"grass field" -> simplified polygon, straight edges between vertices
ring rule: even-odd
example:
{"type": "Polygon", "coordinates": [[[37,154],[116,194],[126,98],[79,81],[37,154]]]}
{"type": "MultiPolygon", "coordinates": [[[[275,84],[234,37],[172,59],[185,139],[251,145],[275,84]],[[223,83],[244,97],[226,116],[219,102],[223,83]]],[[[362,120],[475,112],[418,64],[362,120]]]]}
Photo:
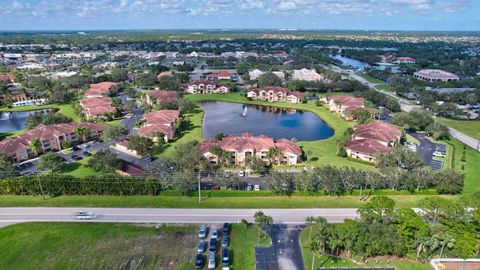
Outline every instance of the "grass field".
{"type": "Polygon", "coordinates": [[[100,174],[88,166],[87,167],[88,160],[92,157],[87,157],[83,159],[82,160],[63,165],[61,173],[70,175],[78,177],[86,177],[100,174]]]}
{"type": "MultiPolygon", "coordinates": [[[[366,202],[359,200],[359,196],[294,196],[290,197],[284,196],[262,196],[254,197],[250,196],[220,197],[208,197],[208,194],[204,193],[202,202],[198,202],[196,196],[143,196],[139,195],[135,196],[68,196],[48,197],[44,200],[41,196],[0,196],[0,207],[15,207],[38,206],[65,207],[74,207],[78,206],[89,207],[124,207],[175,208],[254,208],[358,208],[366,202]]],[[[433,195],[392,195],[387,197],[389,197],[396,201],[396,206],[413,207],[417,207],[420,200],[433,195]]],[[[456,200],[459,196],[442,196],[442,197],[456,200]]]]}
{"type": "Polygon", "coordinates": [[[447,119],[439,117],[437,117],[436,120],[441,123],[447,126],[457,130],[475,139],[479,139],[480,137],[480,120],[457,120],[447,119]]]}
{"type": "MultiPolygon", "coordinates": [[[[0,229],[0,246],[9,248],[0,248],[0,269],[167,269],[174,269],[179,270],[194,269],[193,263],[198,239],[196,234],[197,226],[160,226],[156,227],[139,225],[106,223],[25,223],[11,226],[0,229]]],[[[250,225],[247,229],[244,225],[232,224],[230,247],[232,269],[255,270],[254,248],[257,244],[257,227],[250,225]]],[[[217,252],[217,269],[221,269],[221,253],[217,252]]],[[[270,239],[265,236],[259,245],[270,245],[270,239]]]]}
{"type": "Polygon", "coordinates": [[[469,147],[465,145],[459,141],[455,139],[450,139],[449,144],[453,146],[455,150],[452,158],[453,162],[454,168],[465,173],[465,184],[463,194],[471,194],[475,192],[480,191],[480,171],[478,167],[480,164],[480,153],[469,147]],[[463,153],[465,151],[464,161],[462,161],[463,153]]]}
{"type": "MultiPolygon", "coordinates": [[[[331,127],[335,130],[335,134],[331,137],[325,140],[313,141],[299,141],[298,143],[308,157],[307,165],[317,166],[327,164],[334,164],[337,166],[350,166],[358,169],[371,170],[376,170],[371,166],[347,160],[336,155],[337,147],[337,143],[346,138],[345,132],[348,128],[354,126],[355,122],[346,121],[334,114],[328,111],[326,107],[320,106],[316,106],[314,101],[310,101],[306,104],[274,103],[270,103],[258,100],[249,100],[239,93],[231,93],[227,94],[191,95],[186,96],[191,100],[197,102],[214,100],[219,101],[232,102],[250,104],[254,104],[277,107],[288,108],[311,111],[320,117],[331,127]]],[[[198,113],[191,118],[195,128],[188,133],[183,137],[172,144],[179,144],[193,139],[200,140],[202,135],[201,130],[202,115],[198,113]]],[[[171,153],[167,150],[165,154],[167,156],[171,153]]]]}
{"type": "Polygon", "coordinates": [[[0,259],[0,269],[154,269],[193,269],[193,261],[196,244],[196,228],[191,226],[170,226],[150,227],[124,224],[102,223],[26,223],[10,226],[0,229],[0,259]]]}
{"type": "MultiPolygon", "coordinates": [[[[368,263],[358,264],[350,260],[327,256],[317,256],[314,263],[315,269],[319,267],[373,267],[387,267],[385,266],[393,267],[397,270],[430,270],[432,269],[430,265],[409,260],[406,259],[390,258],[389,259],[383,258],[380,259],[372,258],[367,259],[368,263]]],[[[304,262],[307,269],[311,269],[312,263],[312,252],[309,250],[308,245],[309,227],[303,230],[300,236],[300,242],[302,250],[304,262]]]]}

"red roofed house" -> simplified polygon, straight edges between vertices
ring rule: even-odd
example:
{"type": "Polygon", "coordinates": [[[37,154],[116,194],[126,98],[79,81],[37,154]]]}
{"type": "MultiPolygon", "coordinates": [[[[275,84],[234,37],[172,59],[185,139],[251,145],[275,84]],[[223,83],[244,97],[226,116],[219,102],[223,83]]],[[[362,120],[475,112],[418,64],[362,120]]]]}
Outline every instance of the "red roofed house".
{"type": "Polygon", "coordinates": [[[204,94],[223,93],[227,93],[229,92],[229,88],[227,85],[210,81],[195,81],[193,82],[188,84],[187,87],[186,92],[192,94],[204,94]]]}
{"type": "Polygon", "coordinates": [[[116,112],[116,108],[112,104],[112,100],[108,97],[101,96],[99,97],[89,97],[85,98],[80,101],[80,105],[82,106],[86,119],[93,119],[103,117],[108,117],[108,115],[112,115],[116,112]]]}
{"type": "Polygon", "coordinates": [[[0,74],[0,83],[7,84],[9,84],[14,83],[15,79],[13,75],[9,74],[0,74]]]}
{"type": "Polygon", "coordinates": [[[280,102],[297,103],[301,103],[303,99],[304,93],[296,91],[292,91],[292,92],[288,89],[283,87],[277,86],[269,86],[269,87],[250,89],[247,93],[248,98],[264,100],[270,102],[280,102]]]}
{"type": "Polygon", "coordinates": [[[416,59],[415,58],[407,57],[398,57],[395,62],[399,64],[414,64],[416,63],[416,59]]]}
{"type": "Polygon", "coordinates": [[[148,105],[152,106],[152,105],[164,102],[175,102],[179,99],[177,99],[177,94],[175,91],[171,91],[155,90],[157,91],[152,91],[148,92],[145,96],[145,101],[148,105]]]}
{"type": "Polygon", "coordinates": [[[159,79],[163,77],[169,77],[173,75],[172,71],[162,71],[164,72],[160,72],[157,76],[157,79],[159,79]]]}
{"type": "Polygon", "coordinates": [[[345,148],[348,156],[370,162],[375,162],[375,154],[390,152],[398,142],[402,136],[402,133],[397,126],[383,122],[368,122],[354,127],[354,132],[352,135],[351,140],[345,143],[345,148]]]}
{"type": "Polygon", "coordinates": [[[142,156],[138,154],[136,150],[130,149],[128,147],[129,143],[127,139],[125,140],[121,140],[116,142],[112,145],[110,147],[115,149],[121,152],[137,157],[142,157],[142,156]]]}
{"type": "Polygon", "coordinates": [[[326,104],[329,108],[329,110],[337,113],[347,120],[355,120],[351,114],[351,112],[361,108],[365,108],[364,103],[364,98],[358,98],[350,96],[328,96],[322,99],[326,104]]]}
{"type": "Polygon", "coordinates": [[[84,140],[76,132],[76,127],[81,127],[88,128],[90,132],[89,138],[98,138],[101,134],[103,130],[103,125],[87,122],[80,123],[66,123],[50,125],[39,125],[35,128],[19,135],[18,137],[6,139],[0,142],[0,153],[11,156],[14,162],[19,162],[48,151],[55,150],[61,150],[63,142],[75,142],[84,140]],[[36,154],[31,149],[31,145],[37,139],[40,143],[40,148],[36,154]]]}
{"type": "Polygon", "coordinates": [[[247,132],[239,136],[231,135],[224,138],[220,141],[213,139],[209,139],[198,145],[199,151],[212,163],[219,164],[219,158],[216,154],[211,152],[212,146],[218,146],[224,151],[228,152],[230,157],[235,164],[236,165],[245,165],[245,162],[248,157],[255,157],[263,160],[269,162],[268,152],[272,148],[277,148],[282,155],[281,157],[276,158],[277,161],[284,164],[293,165],[297,164],[300,160],[302,152],[299,146],[294,142],[284,139],[275,140],[272,138],[264,135],[254,136],[250,133],[247,132]]]}
{"type": "Polygon", "coordinates": [[[451,81],[459,81],[459,76],[456,75],[452,73],[446,71],[435,69],[421,69],[423,70],[416,71],[413,76],[418,79],[431,82],[436,81],[446,82],[451,81]]]}
{"type": "Polygon", "coordinates": [[[10,157],[14,163],[20,162],[28,159],[31,157],[32,153],[31,147],[27,141],[19,139],[20,138],[7,138],[1,141],[0,142],[0,154],[3,154],[10,157]]]}
{"type": "Polygon", "coordinates": [[[217,81],[220,80],[231,80],[232,76],[232,74],[230,72],[226,71],[222,71],[218,73],[209,74],[206,76],[207,80],[217,81]]]}
{"type": "Polygon", "coordinates": [[[112,89],[116,87],[117,85],[116,83],[110,82],[100,82],[102,83],[91,84],[89,89],[88,89],[84,92],[85,97],[98,97],[107,96],[111,93],[112,89]]]}
{"type": "Polygon", "coordinates": [[[160,110],[145,114],[144,117],[145,122],[143,126],[138,130],[138,134],[143,136],[150,137],[156,142],[159,138],[159,134],[163,134],[163,139],[167,142],[173,138],[175,134],[175,126],[180,116],[180,110],[160,110]]]}

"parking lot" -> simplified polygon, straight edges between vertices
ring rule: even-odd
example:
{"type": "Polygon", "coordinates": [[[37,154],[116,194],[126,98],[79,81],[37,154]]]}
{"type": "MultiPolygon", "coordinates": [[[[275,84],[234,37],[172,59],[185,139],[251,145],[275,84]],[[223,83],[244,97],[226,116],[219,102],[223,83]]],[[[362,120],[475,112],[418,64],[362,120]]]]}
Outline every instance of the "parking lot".
{"type": "Polygon", "coordinates": [[[222,227],[217,224],[201,225],[198,233],[199,241],[197,247],[197,253],[195,256],[195,269],[218,269],[219,267],[222,269],[229,269],[231,262],[230,238],[231,224],[225,223],[222,227]]]}
{"type": "Polygon", "coordinates": [[[437,144],[433,142],[426,138],[426,134],[422,133],[412,132],[411,131],[407,133],[412,136],[418,140],[420,144],[417,148],[417,152],[422,158],[427,166],[429,166],[434,170],[440,170],[443,166],[443,161],[433,159],[435,153],[438,149],[442,149],[446,152],[446,146],[442,144],[437,144]]]}

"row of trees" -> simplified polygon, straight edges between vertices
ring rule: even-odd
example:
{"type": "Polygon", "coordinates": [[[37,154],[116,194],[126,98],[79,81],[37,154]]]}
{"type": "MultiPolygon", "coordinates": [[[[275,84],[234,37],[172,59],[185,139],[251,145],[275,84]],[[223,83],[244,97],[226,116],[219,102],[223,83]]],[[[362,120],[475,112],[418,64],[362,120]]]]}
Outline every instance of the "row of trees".
{"type": "MultiPolygon", "coordinates": [[[[406,257],[424,261],[432,258],[453,257],[459,257],[464,258],[480,256],[480,234],[478,230],[480,223],[480,209],[477,204],[475,210],[468,210],[461,203],[438,197],[429,197],[419,202],[420,212],[404,207],[396,208],[393,200],[387,197],[380,196],[374,198],[358,209],[358,213],[360,217],[357,221],[348,219],[342,224],[329,224],[324,218],[316,217],[307,218],[308,230],[308,246],[314,254],[314,260],[316,256],[323,255],[342,256],[356,259],[386,255],[406,257]]],[[[479,194],[475,195],[480,202],[479,194]]]]}
{"type": "Polygon", "coordinates": [[[449,137],[449,132],[447,127],[435,121],[432,115],[426,111],[418,109],[416,109],[409,112],[402,112],[395,114],[393,121],[394,124],[408,128],[413,129],[417,131],[424,131],[431,134],[432,137],[437,140],[441,139],[445,139],[449,137]]]}

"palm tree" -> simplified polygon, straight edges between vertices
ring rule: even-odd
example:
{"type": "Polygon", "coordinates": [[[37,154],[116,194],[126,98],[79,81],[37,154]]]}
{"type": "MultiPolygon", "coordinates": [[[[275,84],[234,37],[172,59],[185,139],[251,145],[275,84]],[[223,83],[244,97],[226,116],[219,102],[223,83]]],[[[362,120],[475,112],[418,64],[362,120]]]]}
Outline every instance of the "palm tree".
{"type": "Polygon", "coordinates": [[[308,240],[310,241],[311,239],[312,227],[314,226],[312,226],[316,220],[315,217],[311,216],[310,216],[306,218],[305,223],[306,221],[307,226],[309,226],[309,236],[308,240]]]}
{"type": "Polygon", "coordinates": [[[30,148],[32,152],[36,155],[38,155],[38,151],[39,152],[41,148],[41,144],[38,138],[34,138],[30,144],[30,148]]]}
{"type": "Polygon", "coordinates": [[[255,222],[256,223],[258,228],[258,232],[257,243],[259,244],[260,234],[260,230],[263,226],[263,229],[266,233],[266,227],[272,224],[273,224],[273,218],[270,216],[266,216],[263,212],[259,211],[254,214],[254,218],[255,222]]]}
{"type": "Polygon", "coordinates": [[[277,160],[277,163],[280,164],[280,159],[283,155],[283,154],[278,148],[274,147],[271,147],[268,149],[267,156],[271,163],[277,160]]]}
{"type": "Polygon", "coordinates": [[[452,248],[453,247],[455,243],[455,239],[450,235],[446,233],[442,233],[440,236],[440,242],[441,248],[440,252],[439,257],[441,260],[445,247],[450,248],[452,248]]]}
{"type": "Polygon", "coordinates": [[[90,128],[79,126],[78,125],[75,129],[75,133],[82,138],[82,141],[86,141],[86,138],[91,136],[91,132],[90,128]]]}

